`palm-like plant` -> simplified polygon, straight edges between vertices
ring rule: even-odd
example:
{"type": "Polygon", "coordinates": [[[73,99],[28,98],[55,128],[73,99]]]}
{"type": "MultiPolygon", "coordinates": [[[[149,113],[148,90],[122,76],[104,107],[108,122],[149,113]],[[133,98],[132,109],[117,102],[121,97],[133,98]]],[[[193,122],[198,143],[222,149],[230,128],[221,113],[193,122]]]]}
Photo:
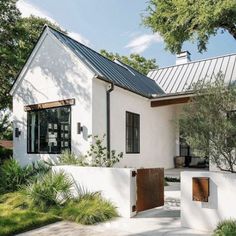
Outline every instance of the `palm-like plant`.
{"type": "Polygon", "coordinates": [[[63,172],[56,172],[50,171],[39,179],[39,178],[33,183],[27,186],[26,191],[26,193],[31,200],[32,204],[32,206],[38,208],[42,210],[46,210],[47,208],[55,206],[59,206],[61,205],[71,198],[72,198],[71,190],[73,183],[73,181],[63,172]]]}

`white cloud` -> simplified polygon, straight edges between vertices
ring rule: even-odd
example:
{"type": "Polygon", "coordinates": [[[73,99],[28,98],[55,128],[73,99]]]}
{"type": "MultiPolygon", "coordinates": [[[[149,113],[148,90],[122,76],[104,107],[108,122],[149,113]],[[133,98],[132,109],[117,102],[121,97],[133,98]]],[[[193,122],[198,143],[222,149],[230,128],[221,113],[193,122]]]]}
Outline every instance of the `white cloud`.
{"type": "MultiPolygon", "coordinates": [[[[32,15],[43,18],[45,18],[50,21],[54,24],[59,26],[61,27],[60,28],[64,30],[62,26],[59,25],[59,24],[56,20],[51,17],[49,13],[43,10],[36,7],[35,5],[31,4],[25,0],[20,0],[17,2],[17,6],[21,13],[23,17],[28,17],[32,15]]],[[[68,35],[72,38],[88,46],[90,45],[90,41],[86,38],[80,34],[76,32],[70,31],[68,31],[68,35]]]]}
{"type": "Polygon", "coordinates": [[[131,49],[129,50],[133,53],[141,53],[143,52],[154,43],[158,43],[163,42],[163,40],[159,33],[156,33],[152,34],[144,34],[137,37],[131,40],[125,47],[126,48],[131,49]]]}

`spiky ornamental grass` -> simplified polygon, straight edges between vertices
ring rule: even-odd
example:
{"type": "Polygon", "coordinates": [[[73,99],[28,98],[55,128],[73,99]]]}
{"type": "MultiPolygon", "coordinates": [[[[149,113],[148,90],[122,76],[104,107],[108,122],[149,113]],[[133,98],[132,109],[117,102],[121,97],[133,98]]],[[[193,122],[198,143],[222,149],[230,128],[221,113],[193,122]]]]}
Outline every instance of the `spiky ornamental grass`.
{"type": "Polygon", "coordinates": [[[232,236],[236,235],[236,220],[225,220],[221,222],[220,222],[217,227],[214,231],[214,236],[232,236]]]}

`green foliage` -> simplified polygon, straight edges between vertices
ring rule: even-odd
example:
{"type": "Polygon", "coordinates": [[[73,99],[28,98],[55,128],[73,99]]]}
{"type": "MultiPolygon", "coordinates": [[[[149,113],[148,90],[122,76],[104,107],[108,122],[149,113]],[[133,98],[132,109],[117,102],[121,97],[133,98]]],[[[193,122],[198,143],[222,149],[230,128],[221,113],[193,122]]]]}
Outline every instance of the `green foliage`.
{"type": "Polygon", "coordinates": [[[131,54],[128,56],[122,56],[117,53],[114,53],[108,52],[104,49],[99,52],[102,54],[102,55],[113,61],[114,60],[116,59],[131,67],[135,69],[141,73],[145,75],[147,75],[149,71],[153,69],[157,69],[158,67],[155,59],[147,59],[143,57],[138,54],[131,54]]]}
{"type": "Polygon", "coordinates": [[[225,220],[221,222],[220,222],[217,227],[214,231],[213,235],[216,236],[231,236],[236,235],[236,221],[234,220],[225,220]]]}
{"type": "Polygon", "coordinates": [[[110,219],[117,216],[116,210],[112,203],[101,198],[101,197],[98,193],[94,194],[94,193],[87,194],[78,199],[74,201],[69,201],[61,207],[48,208],[46,212],[42,212],[31,207],[31,201],[29,197],[22,192],[15,192],[2,195],[0,195],[0,235],[2,236],[13,235],[46,225],[57,221],[64,220],[68,220],[83,224],[92,224],[102,222],[110,219]]]}
{"type": "Polygon", "coordinates": [[[93,194],[94,193],[90,194],[87,193],[87,194],[80,197],[79,200],[69,202],[63,209],[61,214],[62,214],[63,219],[69,220],[70,221],[74,221],[82,224],[89,225],[97,223],[106,221],[114,217],[118,216],[117,212],[114,206],[111,202],[108,201],[103,199],[99,193],[93,194]]]}
{"type": "Polygon", "coordinates": [[[166,44],[166,48],[173,53],[178,53],[181,51],[183,43],[186,41],[197,41],[199,52],[205,51],[208,42],[211,35],[216,35],[218,29],[222,29],[222,32],[227,31],[236,39],[236,0],[199,0],[195,1],[189,0],[149,0],[148,6],[146,10],[146,14],[143,18],[143,24],[150,28],[155,32],[159,32],[162,37],[163,37],[166,44]]]}
{"type": "Polygon", "coordinates": [[[95,135],[96,136],[91,136],[92,138],[92,143],[91,143],[89,151],[87,153],[84,158],[88,162],[84,161],[83,160],[83,164],[86,165],[97,167],[111,167],[113,166],[120,161],[123,157],[123,153],[116,154],[116,150],[112,150],[109,157],[108,158],[108,154],[107,147],[102,143],[104,143],[105,135],[101,138],[99,136],[95,135]]]}
{"type": "Polygon", "coordinates": [[[37,178],[41,175],[45,174],[49,169],[44,165],[39,162],[33,165],[28,165],[24,167],[21,167],[18,162],[18,161],[12,158],[10,159],[5,161],[0,167],[0,180],[1,178],[0,185],[0,193],[12,192],[18,190],[24,186],[25,185],[31,182],[36,178],[37,178]]]}
{"type": "Polygon", "coordinates": [[[205,83],[204,88],[202,85],[202,81],[198,83],[194,86],[194,91],[196,95],[192,98],[190,103],[184,106],[183,112],[180,117],[180,125],[187,143],[193,148],[196,156],[203,157],[209,157],[213,163],[215,163],[219,169],[226,171],[235,172],[236,157],[234,153],[236,145],[236,141],[235,137],[236,133],[236,112],[230,112],[235,110],[236,98],[236,86],[225,86],[223,80],[223,75],[219,74],[209,82],[205,83]]]}
{"type": "Polygon", "coordinates": [[[13,150],[11,149],[6,149],[2,147],[0,147],[0,166],[6,159],[10,159],[10,156],[11,158],[13,154],[13,150]]]}
{"type": "Polygon", "coordinates": [[[56,216],[51,213],[44,213],[35,211],[30,208],[30,202],[28,198],[21,192],[16,192],[0,195],[0,235],[2,236],[13,235],[42,226],[61,220],[61,218],[56,216]]]}
{"type": "Polygon", "coordinates": [[[36,208],[44,211],[51,207],[60,206],[72,197],[71,192],[71,188],[73,183],[69,177],[63,172],[58,172],[58,173],[51,171],[46,174],[40,178],[37,179],[32,183],[26,187],[26,193],[31,201],[32,202],[32,206],[36,208]]]}
{"type": "Polygon", "coordinates": [[[81,165],[83,164],[81,158],[80,158],[73,153],[70,152],[70,150],[66,150],[64,151],[63,151],[61,155],[58,158],[58,164],[67,165],[81,165]]]}
{"type": "Polygon", "coordinates": [[[0,168],[0,176],[1,180],[0,185],[0,192],[10,192],[18,190],[18,189],[28,181],[31,176],[33,170],[32,166],[27,166],[22,168],[19,164],[15,159],[11,158],[11,159],[5,161],[1,167],[0,168]]]}
{"type": "Polygon", "coordinates": [[[4,140],[12,140],[13,138],[13,137],[12,122],[11,124],[9,117],[10,119],[10,113],[8,112],[0,112],[0,141],[1,139],[4,140]]]}
{"type": "Polygon", "coordinates": [[[16,6],[16,0],[0,0],[0,33],[1,31],[0,38],[0,60],[1,64],[0,71],[0,110],[1,110],[7,107],[11,107],[11,98],[9,94],[9,91],[13,82],[21,68],[22,68],[26,60],[33,48],[45,24],[58,28],[58,27],[45,19],[32,16],[26,18],[22,18],[19,11],[16,6]]]}

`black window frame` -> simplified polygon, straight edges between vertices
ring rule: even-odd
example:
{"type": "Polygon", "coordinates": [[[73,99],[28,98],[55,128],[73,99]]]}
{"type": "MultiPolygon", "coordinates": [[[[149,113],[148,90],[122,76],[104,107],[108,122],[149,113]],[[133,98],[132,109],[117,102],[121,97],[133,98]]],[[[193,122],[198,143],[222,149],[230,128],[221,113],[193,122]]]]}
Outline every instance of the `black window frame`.
{"type": "Polygon", "coordinates": [[[134,113],[135,112],[126,111],[125,121],[126,125],[125,123],[126,134],[125,139],[125,144],[126,154],[140,154],[140,114],[134,113]],[[128,116],[131,115],[133,116],[132,123],[132,127],[131,125],[132,131],[132,136],[131,151],[128,150],[129,143],[128,134],[128,127],[130,127],[130,125],[128,125],[128,116]],[[137,147],[138,147],[136,151],[135,149],[135,144],[134,146],[135,140],[135,136],[134,132],[135,128],[138,128],[138,137],[137,142],[138,140],[137,147]],[[138,118],[138,127],[136,127],[134,126],[135,120],[134,122],[134,117],[138,118]]]}
{"type": "MultiPolygon", "coordinates": [[[[42,109],[36,109],[29,111],[27,111],[27,148],[27,154],[53,154],[57,155],[62,153],[61,142],[61,140],[57,141],[60,142],[60,150],[57,152],[52,152],[40,151],[40,116],[38,116],[38,131],[37,143],[38,145],[37,150],[39,151],[33,151],[35,152],[29,151],[33,149],[30,149],[29,140],[31,140],[29,136],[29,114],[32,112],[38,112],[46,110],[56,109],[65,108],[69,108],[70,117],[69,118],[69,132],[68,130],[69,135],[69,139],[68,148],[65,149],[69,149],[67,150],[71,151],[71,137],[72,131],[71,133],[72,126],[71,121],[72,117],[71,112],[71,105],[67,105],[65,106],[53,107],[42,109]]],[[[60,139],[61,137],[61,133],[59,132],[58,138],[60,139]]],[[[60,122],[57,122],[58,128],[60,122]]]]}

